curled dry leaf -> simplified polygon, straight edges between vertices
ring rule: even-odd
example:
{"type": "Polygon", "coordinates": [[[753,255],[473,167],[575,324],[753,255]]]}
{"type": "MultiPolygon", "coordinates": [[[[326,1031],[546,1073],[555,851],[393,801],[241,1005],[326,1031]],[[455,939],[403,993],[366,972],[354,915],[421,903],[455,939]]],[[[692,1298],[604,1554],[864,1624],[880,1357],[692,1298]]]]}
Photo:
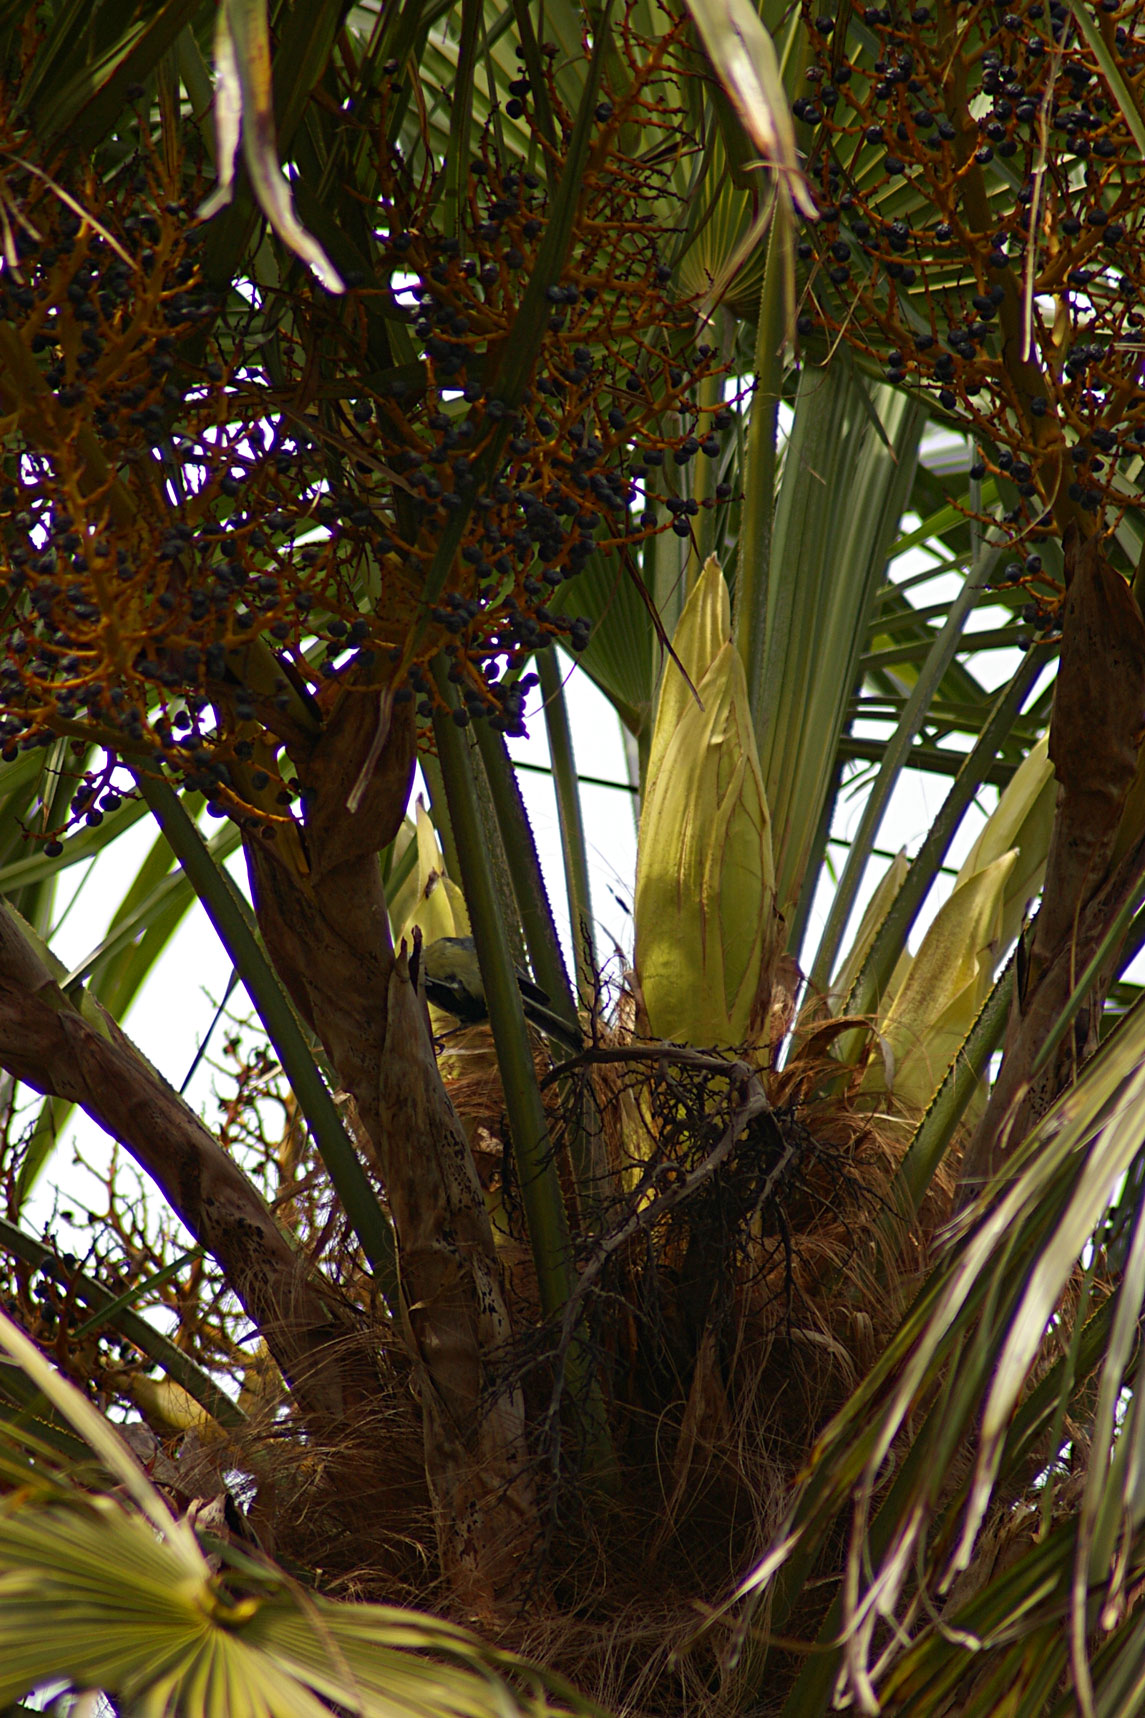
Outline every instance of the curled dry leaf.
{"type": "Polygon", "coordinates": [[[688,8],[710,61],[765,164],[775,173],[780,190],[806,220],[817,220],[817,210],[798,159],[789,104],[772,40],[750,0],[688,0],[688,8]]]}
{"type": "Polygon", "coordinates": [[[337,270],[312,234],[298,221],[288,183],[279,164],[275,135],[269,30],[265,0],[222,0],[217,12],[215,42],[216,93],[215,104],[219,185],[199,210],[200,218],[208,218],[230,203],[234,185],[234,165],[240,139],[251,183],[265,216],[281,240],[310,267],[329,292],[340,293],[345,289],[337,270]]]}

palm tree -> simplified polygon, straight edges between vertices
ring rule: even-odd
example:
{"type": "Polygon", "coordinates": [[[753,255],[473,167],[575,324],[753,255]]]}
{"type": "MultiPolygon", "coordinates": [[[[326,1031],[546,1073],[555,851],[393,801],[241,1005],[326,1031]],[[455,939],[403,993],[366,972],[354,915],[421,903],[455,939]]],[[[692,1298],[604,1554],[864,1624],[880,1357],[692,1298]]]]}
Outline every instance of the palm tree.
{"type": "Polygon", "coordinates": [[[103,1690],[120,1711],[557,1710],[599,1698],[617,1710],[986,1712],[1136,1709],[1139,992],[1126,971],[1142,940],[1140,373],[1142,46],[1136,14],[1062,1],[1000,18],[979,4],[819,13],[693,0],[688,11],[368,5],[68,5],[3,8],[3,590],[0,1049],[6,1122],[5,1506],[0,1516],[0,1691],[103,1690]],[[135,1049],[120,1022],[193,899],[203,903],[255,1011],[227,1037],[228,1100],[213,1132],[135,1049]],[[574,654],[626,726],[641,805],[633,967],[610,982],[594,946],[583,827],[558,648],[574,654]],[[121,1145],[153,1186],[141,1202],[118,1173],[83,1263],[26,1215],[75,1104],[121,1145]],[[59,879],[148,817],[157,833],[101,944],[71,973],[50,952],[59,879]],[[507,749],[540,682],[577,947],[569,976],[507,749]],[[907,770],[950,783],[912,859],[879,848],[887,807],[907,770]],[[913,955],[907,943],[975,803],[989,814],[913,955]],[[48,1592],[64,1621],[45,1645],[29,1602],[48,1592]],[[416,757],[433,804],[406,815],[416,757]],[[247,894],[224,866],[242,848],[247,894]]]}

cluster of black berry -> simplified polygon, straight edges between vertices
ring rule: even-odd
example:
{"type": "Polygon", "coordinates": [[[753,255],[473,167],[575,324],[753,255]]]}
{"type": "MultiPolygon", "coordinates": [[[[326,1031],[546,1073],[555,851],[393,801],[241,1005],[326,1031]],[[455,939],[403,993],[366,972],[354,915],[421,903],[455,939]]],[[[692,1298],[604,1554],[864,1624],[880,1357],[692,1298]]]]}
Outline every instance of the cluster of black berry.
{"type": "MultiPolygon", "coordinates": [[[[1060,529],[1072,515],[1124,504],[1113,483],[1118,461],[1139,461],[1145,441],[1145,404],[1140,357],[1145,287],[1145,213],[1139,156],[1126,114],[1080,21],[1063,0],[1035,1],[1006,11],[984,4],[867,7],[854,14],[846,45],[832,18],[805,14],[813,55],[809,94],[794,105],[807,128],[822,205],[821,227],[799,247],[808,272],[799,330],[806,340],[839,332],[880,359],[888,382],[921,386],[937,406],[973,428],[1015,526],[1025,529],[1048,512],[1060,529]]],[[[1145,95],[1145,18],[1139,6],[1101,1],[1095,23],[1138,104],[1145,95]]]]}
{"type": "MultiPolygon", "coordinates": [[[[522,731],[531,657],[560,639],[575,652],[589,644],[591,624],[575,612],[575,577],[603,557],[636,578],[638,549],[658,531],[689,538],[698,508],[727,502],[729,483],[691,484],[689,466],[724,459],[737,414],[721,403],[717,354],[696,340],[693,308],[675,298],[665,257],[678,216],[668,170],[648,164],[687,142],[687,115],[658,103],[654,88],[672,44],[626,44],[635,76],[623,104],[600,102],[565,261],[557,278],[529,297],[573,120],[546,73],[547,127],[536,130],[536,171],[486,134],[454,218],[443,224],[437,187],[387,142],[388,83],[348,120],[379,153],[373,253],[339,300],[297,275],[273,305],[251,280],[220,296],[203,287],[195,175],[163,177],[154,162],[110,184],[91,174],[59,200],[29,173],[18,266],[0,287],[11,334],[4,394],[12,457],[0,495],[0,622],[0,752],[7,758],[62,736],[142,767],[166,769],[218,812],[242,819],[287,816],[301,788],[281,775],[301,707],[312,719],[347,687],[365,692],[396,671],[399,697],[428,717],[437,697],[427,664],[442,651],[459,692],[457,721],[485,718],[507,734],[522,731]],[[274,373],[257,336],[263,314],[275,315],[274,373]],[[254,767],[269,743],[276,777],[254,767]]],[[[111,780],[90,778],[71,821],[98,817],[111,780]]],[[[538,92],[523,75],[513,96],[525,116],[538,92]]]]}
{"type": "MultiPolygon", "coordinates": [[[[487,713],[495,725],[515,731],[520,698],[506,690],[529,657],[561,637],[575,651],[589,642],[589,622],[566,613],[576,594],[562,588],[598,556],[619,557],[634,570],[633,552],[658,530],[689,538],[697,508],[727,501],[732,486],[720,483],[703,504],[689,497],[686,467],[696,458],[720,460],[736,416],[729,408],[697,404],[699,383],[718,372],[712,347],[694,343],[694,312],[675,298],[663,254],[669,175],[647,165],[656,135],[677,139],[685,116],[657,108],[644,84],[648,67],[637,64],[633,88],[622,107],[600,102],[568,260],[560,278],[546,284],[529,370],[520,388],[512,386],[517,344],[531,336],[521,315],[547,231],[551,193],[573,121],[546,73],[546,111],[563,136],[559,148],[537,129],[537,169],[504,157],[491,136],[470,168],[459,232],[444,234],[418,212],[433,204],[397,150],[374,161],[378,183],[387,189],[379,220],[384,237],[381,279],[359,283],[365,313],[375,295],[388,291],[389,328],[405,308],[412,336],[386,374],[354,401],[349,414],[378,468],[370,525],[387,579],[415,566],[424,589],[431,586],[441,542],[454,529],[458,551],[427,612],[464,694],[458,721],[487,713]],[[620,133],[640,117],[639,160],[624,155],[620,133]]],[[[428,675],[412,676],[409,690],[426,714],[435,702],[428,675]]],[[[514,117],[521,118],[536,90],[523,74],[513,85],[514,117]]],[[[359,114],[364,136],[387,135],[371,114],[359,114]]],[[[550,64],[556,49],[542,43],[542,58],[550,64]]]]}

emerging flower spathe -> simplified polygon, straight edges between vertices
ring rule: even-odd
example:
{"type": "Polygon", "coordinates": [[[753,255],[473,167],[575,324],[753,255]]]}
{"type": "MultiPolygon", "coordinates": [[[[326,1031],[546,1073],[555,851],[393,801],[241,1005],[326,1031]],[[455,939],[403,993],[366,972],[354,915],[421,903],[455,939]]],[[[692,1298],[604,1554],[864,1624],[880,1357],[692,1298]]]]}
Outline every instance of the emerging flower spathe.
{"type": "Polygon", "coordinates": [[[639,838],[635,903],[636,965],[651,1030],[658,1037],[700,1045],[738,1046],[763,1036],[778,944],[770,823],[741,658],[731,639],[730,599],[719,562],[710,557],[678,622],[672,646],[691,684],[669,663],[659,696],[639,838]]]}

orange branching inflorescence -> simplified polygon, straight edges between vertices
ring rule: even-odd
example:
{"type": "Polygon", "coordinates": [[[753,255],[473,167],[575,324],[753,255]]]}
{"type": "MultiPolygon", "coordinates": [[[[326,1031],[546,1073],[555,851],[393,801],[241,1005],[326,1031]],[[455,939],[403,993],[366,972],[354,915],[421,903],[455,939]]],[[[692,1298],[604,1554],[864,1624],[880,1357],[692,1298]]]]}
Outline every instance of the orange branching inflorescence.
{"type": "Polygon", "coordinates": [[[859,56],[847,52],[831,18],[818,15],[813,1],[803,9],[812,54],[806,95],[794,103],[821,204],[822,223],[800,246],[808,271],[800,334],[844,338],[883,364],[888,381],[913,386],[971,430],[981,447],[979,475],[993,475],[1014,537],[1062,530],[1072,517],[1085,531],[1110,522],[1129,501],[1118,470],[1138,471],[1145,449],[1145,390],[1142,365],[1145,286],[1145,209],[1141,193],[1141,156],[1132,132],[1145,110],[1145,12],[1115,0],[1072,10],[1061,0],[1014,0],[1012,7],[974,2],[856,7],[851,26],[866,42],[859,56]]]}
{"type": "MultiPolygon", "coordinates": [[[[694,309],[673,295],[666,255],[677,233],[669,169],[693,145],[685,115],[657,90],[688,58],[679,28],[650,43],[622,36],[632,82],[623,100],[598,104],[564,266],[528,304],[573,123],[547,72],[542,118],[533,118],[535,172],[502,151],[491,123],[459,189],[444,184],[445,164],[411,166],[391,138],[398,91],[390,75],[343,117],[353,146],[369,153],[371,256],[335,300],[295,265],[274,290],[247,279],[216,293],[204,278],[204,231],[191,212],[205,189],[189,166],[143,151],[132,177],[12,171],[5,200],[19,214],[1,286],[0,411],[7,457],[0,487],[0,747],[6,757],[61,736],[106,748],[108,768],[82,787],[72,814],[96,818],[116,761],[168,772],[240,822],[287,816],[299,784],[275,779],[271,805],[243,785],[291,734],[292,709],[319,711],[340,691],[400,674],[398,694],[430,716],[437,697],[425,664],[444,648],[460,698],[455,717],[520,732],[530,654],[559,638],[583,648],[589,623],[568,616],[561,587],[601,552],[633,572],[632,551],[659,530],[689,536],[696,503],[679,497],[674,474],[692,459],[717,456],[734,414],[696,401],[697,383],[717,370],[713,349],[696,343],[694,309]],[[536,353],[512,389],[505,385],[527,339],[536,353]]],[[[10,156],[35,153],[15,115],[0,115],[10,156]]],[[[523,75],[513,98],[523,113],[531,90],[523,75]]]]}

